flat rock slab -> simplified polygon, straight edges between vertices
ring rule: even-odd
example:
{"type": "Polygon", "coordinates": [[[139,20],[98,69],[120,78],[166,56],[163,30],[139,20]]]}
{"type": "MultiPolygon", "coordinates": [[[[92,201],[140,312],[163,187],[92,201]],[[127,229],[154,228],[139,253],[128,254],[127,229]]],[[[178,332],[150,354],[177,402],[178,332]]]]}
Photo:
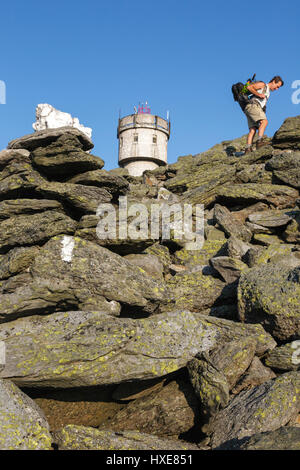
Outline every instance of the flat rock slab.
{"type": "Polygon", "coordinates": [[[283,426],[296,417],[299,412],[300,406],[300,373],[296,372],[289,372],[273,380],[267,382],[248,391],[244,391],[234,398],[227,407],[219,412],[212,420],[210,424],[210,430],[212,435],[211,442],[212,447],[215,448],[226,442],[251,436],[257,433],[268,431],[273,431],[283,426]]]}
{"type": "Polygon", "coordinates": [[[83,214],[96,213],[98,207],[100,203],[106,203],[111,201],[112,196],[108,191],[103,188],[94,187],[69,183],[53,182],[42,182],[37,189],[38,193],[49,199],[54,199],[66,204],[76,211],[78,216],[83,214]]]}
{"type": "Polygon", "coordinates": [[[244,184],[238,184],[224,185],[216,189],[217,197],[217,201],[221,204],[233,204],[237,205],[242,204],[247,205],[259,202],[263,202],[279,208],[284,208],[293,207],[298,197],[298,190],[286,186],[269,184],[249,183],[244,184]]]}
{"type": "Polygon", "coordinates": [[[0,379],[0,450],[51,450],[52,439],[49,430],[49,426],[41,409],[13,383],[7,380],[0,379]]]}
{"type": "Polygon", "coordinates": [[[62,210],[62,206],[59,202],[54,200],[38,199],[29,199],[24,198],[20,199],[16,199],[8,200],[0,202],[0,221],[17,215],[21,215],[32,214],[38,212],[43,212],[49,210],[62,210]]]}
{"type": "MultiPolygon", "coordinates": [[[[132,431],[114,432],[110,430],[98,430],[90,427],[68,425],[62,431],[55,433],[54,438],[59,450],[148,450],[200,450],[197,446],[183,441],[177,440],[165,439],[136,431],[132,431]]],[[[136,462],[132,456],[124,457],[120,460],[113,461],[113,455],[111,464],[116,464],[123,463],[125,459],[134,466],[136,462]]],[[[115,458],[120,459],[121,457],[116,455],[115,458]]]]}
{"type": "Polygon", "coordinates": [[[63,135],[68,135],[77,137],[81,145],[83,150],[91,150],[94,146],[91,140],[83,133],[77,129],[72,127],[60,127],[62,128],[49,129],[40,131],[36,131],[35,133],[26,135],[22,137],[9,142],[7,149],[26,149],[30,151],[34,150],[39,147],[45,147],[54,142],[63,135]]]}
{"type": "Polygon", "coordinates": [[[94,186],[104,188],[114,195],[119,194],[125,194],[129,188],[129,184],[127,180],[120,176],[112,175],[108,172],[104,170],[97,170],[93,171],[88,171],[79,175],[75,176],[68,180],[69,183],[80,184],[88,186],[94,186]]]}
{"type": "Polygon", "coordinates": [[[15,383],[23,386],[39,388],[48,387],[68,388],[84,386],[118,384],[125,381],[154,379],[166,375],[183,367],[200,351],[209,351],[221,342],[232,341],[232,338],[246,336],[253,339],[257,355],[262,354],[276,345],[270,336],[264,332],[260,325],[241,325],[231,321],[204,317],[182,310],[153,316],[144,319],[134,320],[127,318],[116,318],[106,313],[93,311],[86,312],[80,311],[56,313],[46,316],[35,316],[23,318],[0,325],[0,340],[4,341],[6,346],[6,364],[4,370],[0,373],[0,377],[12,379],[15,383]]]}
{"type": "Polygon", "coordinates": [[[58,148],[52,144],[53,148],[50,145],[45,148],[37,148],[32,154],[32,158],[34,163],[39,170],[54,179],[60,180],[62,177],[66,179],[71,176],[83,172],[100,169],[104,166],[104,162],[101,158],[89,154],[77,148],[71,148],[69,149],[63,146],[58,148]]]}
{"type": "Polygon", "coordinates": [[[52,237],[61,233],[68,234],[73,234],[76,229],[76,222],[61,212],[52,210],[30,215],[18,215],[2,221],[0,223],[0,253],[5,253],[13,247],[39,244],[48,240],[52,237]]]}
{"type": "Polygon", "coordinates": [[[261,323],[277,340],[286,341],[299,338],[300,330],[300,267],[292,269],[276,263],[269,263],[251,269],[241,275],[238,288],[238,300],[239,318],[243,321],[257,323],[261,323]]]}
{"type": "Polygon", "coordinates": [[[281,227],[287,225],[293,218],[286,212],[279,211],[275,210],[265,211],[261,212],[253,213],[248,216],[248,220],[252,223],[257,224],[264,227],[281,227]]]}

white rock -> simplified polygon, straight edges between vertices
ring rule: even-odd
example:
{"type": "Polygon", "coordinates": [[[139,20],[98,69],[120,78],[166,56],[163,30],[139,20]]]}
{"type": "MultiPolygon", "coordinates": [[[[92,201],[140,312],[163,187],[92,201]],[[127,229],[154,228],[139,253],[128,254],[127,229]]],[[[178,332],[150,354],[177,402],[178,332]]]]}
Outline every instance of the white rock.
{"type": "Polygon", "coordinates": [[[57,128],[61,127],[70,126],[78,129],[90,138],[92,134],[92,129],[84,126],[80,124],[78,118],[74,118],[68,113],[60,111],[56,109],[52,106],[48,104],[39,104],[36,109],[36,121],[33,125],[33,130],[38,131],[43,130],[51,128],[57,128]]]}

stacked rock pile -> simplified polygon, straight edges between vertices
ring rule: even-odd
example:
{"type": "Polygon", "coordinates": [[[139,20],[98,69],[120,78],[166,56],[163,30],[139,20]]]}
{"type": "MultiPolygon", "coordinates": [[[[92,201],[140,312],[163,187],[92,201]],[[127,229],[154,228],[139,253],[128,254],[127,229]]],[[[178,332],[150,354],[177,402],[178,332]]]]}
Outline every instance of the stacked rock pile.
{"type": "Polygon", "coordinates": [[[11,142],[0,155],[0,449],[7,449],[140,449],[300,449],[300,197],[300,120],[300,116],[287,119],[266,146],[244,156],[238,156],[246,137],[218,144],[203,154],[180,157],[176,163],[133,177],[123,169],[104,171],[104,160],[88,153],[93,147],[91,140],[77,129],[69,127],[39,131],[11,142]],[[99,204],[111,204],[119,215],[119,198],[127,195],[128,205],[142,203],[146,207],[156,204],[204,204],[204,244],[200,249],[190,250],[187,240],[155,238],[150,232],[147,238],[120,237],[98,238],[99,204]],[[111,415],[98,422],[66,416],[61,426],[45,405],[48,394],[59,390],[69,403],[73,393],[81,393],[81,401],[86,402],[89,389],[96,393],[107,390],[107,401],[119,404],[111,415]]]}

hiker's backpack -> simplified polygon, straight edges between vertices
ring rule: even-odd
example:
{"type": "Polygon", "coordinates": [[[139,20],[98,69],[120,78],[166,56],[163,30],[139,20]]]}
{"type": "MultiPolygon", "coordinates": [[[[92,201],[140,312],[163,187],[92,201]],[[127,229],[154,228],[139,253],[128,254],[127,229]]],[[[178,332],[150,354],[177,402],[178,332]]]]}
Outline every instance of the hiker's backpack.
{"type": "Polygon", "coordinates": [[[252,78],[247,80],[246,84],[239,82],[233,85],[232,86],[232,91],[234,99],[234,100],[238,102],[243,112],[247,104],[249,104],[249,95],[251,94],[248,90],[248,85],[255,83],[255,79],[256,75],[255,73],[252,78]]]}

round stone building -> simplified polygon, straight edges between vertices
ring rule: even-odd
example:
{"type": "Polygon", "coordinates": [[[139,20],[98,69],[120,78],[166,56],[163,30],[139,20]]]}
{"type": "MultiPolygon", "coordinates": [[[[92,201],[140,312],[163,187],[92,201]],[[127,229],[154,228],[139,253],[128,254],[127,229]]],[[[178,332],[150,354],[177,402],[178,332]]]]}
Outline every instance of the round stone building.
{"type": "Polygon", "coordinates": [[[150,110],[147,106],[139,106],[138,110],[135,114],[129,115],[119,119],[117,136],[119,140],[119,163],[120,167],[127,168],[131,176],[140,176],[146,170],[151,170],[163,165],[167,165],[167,146],[170,134],[170,121],[154,115],[150,114],[150,110]]]}

